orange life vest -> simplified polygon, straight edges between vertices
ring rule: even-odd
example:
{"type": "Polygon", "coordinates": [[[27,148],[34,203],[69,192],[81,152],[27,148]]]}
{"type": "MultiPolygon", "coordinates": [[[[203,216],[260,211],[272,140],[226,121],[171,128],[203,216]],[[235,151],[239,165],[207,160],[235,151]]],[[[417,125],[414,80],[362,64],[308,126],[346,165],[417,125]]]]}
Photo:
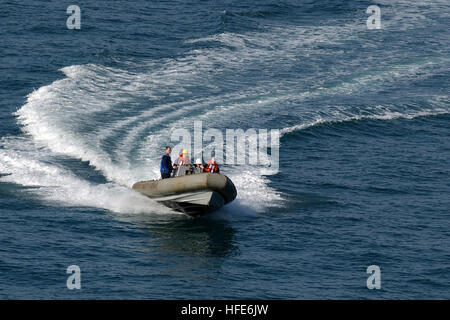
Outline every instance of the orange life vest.
{"type": "Polygon", "coordinates": [[[219,173],[219,167],[217,163],[216,162],[212,163],[210,159],[205,167],[204,171],[206,172],[210,172],[219,173]]]}

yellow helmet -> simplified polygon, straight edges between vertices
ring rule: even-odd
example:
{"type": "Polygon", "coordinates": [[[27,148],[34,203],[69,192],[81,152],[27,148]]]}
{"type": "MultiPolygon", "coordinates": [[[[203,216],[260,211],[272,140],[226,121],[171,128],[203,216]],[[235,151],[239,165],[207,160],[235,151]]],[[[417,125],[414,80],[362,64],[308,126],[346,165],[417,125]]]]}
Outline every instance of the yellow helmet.
{"type": "Polygon", "coordinates": [[[182,154],[187,154],[188,153],[187,149],[183,149],[182,152],[182,154]]]}

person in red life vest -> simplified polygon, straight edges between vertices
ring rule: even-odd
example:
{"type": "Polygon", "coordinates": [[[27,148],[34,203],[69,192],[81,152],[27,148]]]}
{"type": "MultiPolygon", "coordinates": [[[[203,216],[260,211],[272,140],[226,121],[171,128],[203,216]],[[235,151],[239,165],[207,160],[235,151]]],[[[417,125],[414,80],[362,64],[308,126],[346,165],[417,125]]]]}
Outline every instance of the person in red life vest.
{"type": "Polygon", "coordinates": [[[216,162],[214,157],[209,160],[204,169],[204,172],[208,172],[219,173],[220,171],[218,164],[216,162]]]}

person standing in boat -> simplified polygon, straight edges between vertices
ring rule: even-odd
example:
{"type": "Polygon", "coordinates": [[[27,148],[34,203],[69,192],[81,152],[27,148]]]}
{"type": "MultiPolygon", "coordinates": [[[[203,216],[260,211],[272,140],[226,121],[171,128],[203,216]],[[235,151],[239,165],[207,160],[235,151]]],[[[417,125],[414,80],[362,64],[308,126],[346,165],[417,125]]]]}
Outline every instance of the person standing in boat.
{"type": "Polygon", "coordinates": [[[220,173],[220,170],[218,165],[215,159],[215,157],[212,157],[208,162],[205,167],[204,170],[204,172],[220,173]]]}
{"type": "Polygon", "coordinates": [[[163,179],[170,178],[174,167],[172,164],[172,160],[171,159],[170,154],[172,150],[170,146],[166,146],[165,153],[162,157],[160,165],[161,178],[163,179]]]}

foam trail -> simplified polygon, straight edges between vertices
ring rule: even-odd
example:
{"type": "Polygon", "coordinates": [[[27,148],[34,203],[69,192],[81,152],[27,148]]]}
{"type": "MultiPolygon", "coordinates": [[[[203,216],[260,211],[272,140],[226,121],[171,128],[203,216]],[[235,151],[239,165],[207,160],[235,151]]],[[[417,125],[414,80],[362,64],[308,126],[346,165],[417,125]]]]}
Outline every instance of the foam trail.
{"type": "MultiPolygon", "coordinates": [[[[69,98],[61,94],[67,86],[68,79],[64,79],[56,82],[49,86],[42,87],[29,95],[27,102],[23,107],[16,112],[19,122],[26,133],[31,134],[36,141],[47,146],[54,152],[63,154],[86,161],[103,171],[106,177],[119,183],[128,186],[132,185],[133,177],[130,171],[125,168],[118,167],[113,165],[112,160],[107,153],[100,149],[95,147],[96,137],[95,133],[82,133],[77,131],[77,123],[69,120],[75,118],[86,109],[80,108],[74,108],[64,102],[69,98]],[[80,134],[81,134],[88,139],[80,139],[80,134]]],[[[107,106],[99,104],[95,112],[109,108],[107,106]]]]}
{"type": "Polygon", "coordinates": [[[48,153],[44,150],[39,151],[30,140],[11,138],[2,138],[0,152],[0,172],[7,175],[0,177],[0,182],[9,182],[29,187],[35,187],[31,191],[38,195],[45,201],[65,206],[88,206],[106,209],[115,212],[133,214],[141,213],[170,212],[153,201],[129,189],[114,183],[95,184],[79,178],[69,171],[57,165],[49,163],[48,153]],[[20,145],[22,150],[17,150],[16,145],[20,145]]]}
{"type": "Polygon", "coordinates": [[[227,174],[235,184],[238,191],[238,195],[237,199],[242,204],[252,208],[255,210],[262,210],[265,208],[273,206],[279,206],[282,200],[281,194],[268,186],[269,181],[267,177],[259,174],[257,170],[249,168],[241,168],[239,169],[235,169],[228,173],[227,174]]]}
{"type": "Polygon", "coordinates": [[[293,132],[298,131],[321,124],[330,123],[334,123],[364,120],[384,120],[407,119],[413,119],[419,117],[446,114],[450,113],[449,108],[441,108],[439,107],[431,109],[415,110],[411,110],[404,112],[393,111],[383,106],[379,105],[371,109],[371,114],[350,114],[343,108],[338,109],[334,107],[334,112],[325,116],[317,116],[313,119],[300,124],[284,128],[280,130],[281,136],[293,132]]]}

